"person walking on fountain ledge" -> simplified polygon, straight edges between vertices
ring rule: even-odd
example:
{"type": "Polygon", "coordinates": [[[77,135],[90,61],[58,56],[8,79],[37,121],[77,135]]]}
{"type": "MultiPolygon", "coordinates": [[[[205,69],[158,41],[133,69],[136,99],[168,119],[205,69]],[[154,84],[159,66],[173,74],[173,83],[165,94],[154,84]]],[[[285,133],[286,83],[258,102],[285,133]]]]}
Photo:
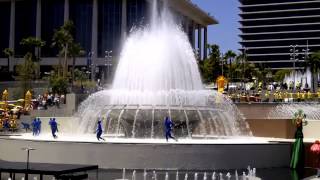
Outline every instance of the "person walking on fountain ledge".
{"type": "Polygon", "coordinates": [[[165,120],[164,124],[165,128],[165,134],[167,142],[168,142],[169,138],[171,138],[175,140],[176,142],[177,140],[176,138],[172,136],[172,128],[174,127],[174,123],[172,121],[169,117],[166,117],[165,120]]]}
{"type": "Polygon", "coordinates": [[[98,141],[102,140],[105,141],[105,139],[101,137],[103,131],[101,123],[103,121],[99,119],[98,122],[97,126],[96,135],[98,141]]]}
{"type": "Polygon", "coordinates": [[[58,125],[55,119],[56,118],[50,118],[49,122],[50,128],[51,126],[52,135],[56,140],[57,137],[56,132],[58,132],[58,125]]]}

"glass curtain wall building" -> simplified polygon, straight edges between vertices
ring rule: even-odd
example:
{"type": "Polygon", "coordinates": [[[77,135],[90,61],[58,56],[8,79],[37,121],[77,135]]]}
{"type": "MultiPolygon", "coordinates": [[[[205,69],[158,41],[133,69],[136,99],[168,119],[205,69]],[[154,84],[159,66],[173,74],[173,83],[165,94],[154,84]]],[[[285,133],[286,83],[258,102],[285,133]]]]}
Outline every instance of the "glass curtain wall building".
{"type": "MultiPolygon", "coordinates": [[[[73,21],[75,28],[74,37],[76,42],[80,43],[86,54],[82,57],[77,58],[76,62],[76,66],[92,66],[92,71],[99,72],[106,64],[106,51],[112,51],[112,64],[116,64],[117,59],[120,53],[122,43],[130,31],[132,27],[147,24],[152,0],[0,0],[0,21],[1,25],[0,34],[0,66],[7,67],[7,59],[2,52],[4,48],[10,48],[14,50],[14,60],[10,65],[10,69],[14,69],[16,65],[22,63],[26,50],[20,44],[22,39],[32,36],[40,38],[47,43],[40,51],[41,61],[40,60],[41,71],[50,71],[53,65],[59,64],[58,49],[52,47],[52,38],[55,30],[62,26],[65,21],[69,20],[73,21]]],[[[180,21],[181,25],[187,34],[193,47],[198,50],[200,57],[204,58],[208,55],[205,46],[207,42],[207,26],[218,23],[215,19],[187,0],[169,0],[169,5],[180,21]]]]}
{"type": "Polygon", "coordinates": [[[245,50],[249,61],[259,64],[264,64],[264,66],[276,69],[287,69],[295,67],[297,68],[304,68],[304,61],[307,55],[313,52],[320,50],[320,0],[240,0],[241,6],[240,20],[242,33],[240,35],[243,40],[239,43],[243,46],[242,50],[245,50]],[[296,49],[295,58],[291,59],[293,55],[293,48],[290,46],[297,46],[296,49]]]}

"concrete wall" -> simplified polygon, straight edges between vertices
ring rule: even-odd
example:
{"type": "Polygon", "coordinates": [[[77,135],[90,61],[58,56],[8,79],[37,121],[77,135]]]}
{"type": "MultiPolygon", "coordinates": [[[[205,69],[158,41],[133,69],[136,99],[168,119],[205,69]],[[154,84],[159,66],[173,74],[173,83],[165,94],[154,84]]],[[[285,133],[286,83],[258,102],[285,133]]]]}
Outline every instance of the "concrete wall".
{"type": "Polygon", "coordinates": [[[260,144],[209,144],[205,145],[189,144],[125,144],[99,143],[53,142],[47,142],[7,139],[0,139],[0,159],[11,161],[16,161],[25,162],[26,158],[26,152],[21,150],[22,147],[32,147],[38,150],[31,151],[30,162],[45,162],[56,163],[79,164],[98,164],[100,168],[123,168],[142,169],[146,168],[167,169],[182,169],[205,170],[228,169],[241,169],[250,165],[257,168],[280,167],[287,167],[290,162],[290,148],[291,144],[278,143],[260,144]]]}
{"type": "MultiPolygon", "coordinates": [[[[291,119],[268,119],[268,114],[279,104],[267,103],[256,103],[252,104],[243,103],[237,104],[237,106],[240,111],[244,116],[249,124],[254,136],[261,137],[266,137],[287,138],[294,138],[295,127],[292,123],[291,119]]],[[[308,120],[308,125],[304,127],[304,134],[305,138],[309,138],[316,139],[320,137],[320,120],[308,120]]]]}
{"type": "Polygon", "coordinates": [[[294,138],[295,127],[291,122],[291,120],[279,119],[247,119],[247,123],[248,122],[252,132],[254,136],[259,137],[265,137],[284,138],[290,138],[288,139],[294,138]]]}
{"type": "Polygon", "coordinates": [[[244,116],[247,119],[267,119],[268,115],[278,104],[270,103],[255,103],[251,104],[247,103],[238,103],[240,104],[236,104],[236,105],[240,111],[244,116]]]}
{"type": "Polygon", "coordinates": [[[308,120],[308,124],[306,127],[305,125],[303,129],[304,137],[307,138],[316,139],[320,139],[320,120],[308,120]]]}

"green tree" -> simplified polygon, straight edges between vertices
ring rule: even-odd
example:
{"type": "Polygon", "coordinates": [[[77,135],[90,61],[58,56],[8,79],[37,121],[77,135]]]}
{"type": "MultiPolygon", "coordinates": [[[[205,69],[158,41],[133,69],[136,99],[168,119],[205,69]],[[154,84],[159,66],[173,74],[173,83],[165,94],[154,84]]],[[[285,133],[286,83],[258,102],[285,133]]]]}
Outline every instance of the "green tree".
{"type": "Polygon", "coordinates": [[[272,74],[271,69],[269,67],[262,63],[261,63],[257,65],[256,68],[256,76],[258,81],[261,82],[268,82],[268,75],[271,74],[272,74]]]}
{"type": "Polygon", "coordinates": [[[320,51],[318,51],[313,53],[312,53],[310,58],[307,58],[306,65],[307,63],[307,65],[310,69],[312,73],[312,88],[315,92],[316,91],[317,83],[318,80],[316,79],[320,68],[320,51]]]}
{"type": "Polygon", "coordinates": [[[286,69],[281,69],[283,70],[278,70],[274,75],[273,79],[277,82],[282,82],[285,78],[285,77],[291,73],[293,71],[286,69]]]}
{"type": "Polygon", "coordinates": [[[236,57],[237,55],[236,53],[231,50],[228,50],[224,56],[224,58],[227,62],[228,66],[227,70],[228,74],[229,81],[232,80],[232,63],[236,57]]]}
{"type": "Polygon", "coordinates": [[[52,73],[51,74],[51,75],[49,79],[49,84],[51,88],[53,93],[64,94],[66,94],[68,89],[68,80],[65,78],[64,78],[58,74],[54,72],[52,73]]]}
{"type": "Polygon", "coordinates": [[[252,81],[253,77],[258,77],[259,75],[259,71],[254,64],[249,62],[247,59],[245,54],[239,54],[236,58],[233,65],[232,69],[234,72],[236,78],[233,80],[240,82],[238,81],[244,82],[252,81]]]}
{"type": "Polygon", "coordinates": [[[210,83],[215,82],[216,78],[220,75],[221,75],[221,69],[220,64],[221,56],[219,46],[214,44],[215,45],[208,45],[209,51],[209,57],[203,61],[200,61],[199,66],[203,81],[206,83],[210,83]]]}
{"type": "MultiPolygon", "coordinates": [[[[66,21],[63,26],[62,26],[57,30],[54,31],[54,34],[52,40],[52,47],[57,47],[59,50],[59,66],[62,67],[62,74],[63,78],[66,78],[67,77],[68,69],[68,59],[69,49],[74,41],[74,37],[73,39],[72,33],[74,29],[74,26],[72,21],[66,21]],[[63,55],[64,59],[63,65],[61,65],[61,58],[63,55]]],[[[61,75],[61,71],[60,68],[58,73],[59,77],[61,75]]]]}
{"type": "Polygon", "coordinates": [[[80,69],[75,69],[75,81],[79,82],[80,87],[82,87],[84,82],[88,81],[89,79],[88,75],[83,71],[79,70],[80,69]]]}
{"type": "Polygon", "coordinates": [[[4,54],[7,58],[8,72],[10,72],[10,59],[14,56],[14,52],[13,49],[9,48],[5,48],[3,51],[4,54]]]}
{"type": "Polygon", "coordinates": [[[35,65],[32,59],[32,55],[31,53],[27,53],[24,57],[24,64],[18,65],[17,68],[17,74],[16,79],[20,81],[22,84],[21,83],[22,91],[22,97],[23,97],[27,90],[31,89],[32,88],[31,83],[32,80],[34,79],[35,65]]]}
{"type": "Polygon", "coordinates": [[[29,37],[21,40],[20,44],[27,48],[28,50],[27,54],[28,53],[31,54],[31,59],[34,63],[35,61],[34,65],[35,71],[34,71],[36,79],[38,79],[40,76],[40,67],[39,63],[40,59],[40,48],[46,45],[45,41],[42,40],[38,38],[34,37],[29,37]]]}
{"type": "Polygon", "coordinates": [[[75,71],[76,57],[82,56],[86,54],[85,53],[80,44],[78,43],[71,43],[69,49],[69,56],[72,57],[72,83],[74,82],[75,78],[75,71]]]}
{"type": "Polygon", "coordinates": [[[20,44],[24,46],[28,49],[28,53],[31,53],[32,55],[32,60],[35,62],[39,62],[40,60],[40,48],[44,46],[45,46],[46,42],[38,38],[34,37],[30,36],[32,37],[28,37],[21,40],[20,44]]]}

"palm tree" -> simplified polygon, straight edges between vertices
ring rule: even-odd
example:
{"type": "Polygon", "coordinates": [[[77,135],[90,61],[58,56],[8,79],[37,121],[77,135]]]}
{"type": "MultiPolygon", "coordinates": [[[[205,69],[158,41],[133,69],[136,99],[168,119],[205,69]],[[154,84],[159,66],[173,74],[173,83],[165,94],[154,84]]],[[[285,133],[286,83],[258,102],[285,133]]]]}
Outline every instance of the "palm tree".
{"type": "Polygon", "coordinates": [[[72,57],[73,62],[72,63],[72,83],[75,79],[75,75],[74,70],[75,72],[76,57],[83,56],[85,53],[80,44],[78,43],[72,43],[71,45],[70,43],[69,52],[69,56],[72,57]]]}
{"type": "Polygon", "coordinates": [[[41,47],[45,46],[46,42],[38,38],[34,37],[30,36],[32,37],[28,37],[21,40],[20,44],[26,47],[32,55],[33,61],[38,62],[39,62],[40,58],[40,54],[39,52],[41,47]],[[37,53],[35,53],[35,49],[37,48],[37,53]]]}
{"type": "Polygon", "coordinates": [[[14,55],[14,53],[13,49],[9,48],[5,48],[3,51],[3,52],[7,58],[8,72],[10,72],[10,60],[14,55]]]}
{"type": "MultiPolygon", "coordinates": [[[[72,22],[71,21],[67,21],[66,23],[57,30],[55,30],[52,40],[53,41],[52,46],[54,47],[58,47],[60,51],[59,53],[59,57],[64,56],[63,70],[63,78],[66,78],[68,69],[68,53],[70,46],[74,41],[74,39],[72,35],[72,33],[74,26],[72,22]]],[[[59,67],[62,67],[61,66],[60,57],[59,59],[59,67]]],[[[60,75],[60,68],[59,69],[59,77],[60,75]]]]}
{"type": "Polygon", "coordinates": [[[229,59],[229,67],[228,74],[229,82],[232,78],[232,70],[231,72],[232,66],[232,62],[237,55],[236,54],[236,53],[231,50],[228,50],[225,55],[224,57],[227,61],[227,64],[229,59]]]}
{"type": "Polygon", "coordinates": [[[40,59],[40,48],[46,45],[45,41],[42,40],[38,38],[34,37],[30,36],[32,37],[25,38],[21,40],[20,44],[24,46],[28,49],[28,53],[32,54],[31,55],[31,58],[34,63],[35,61],[35,75],[36,79],[38,79],[40,75],[40,67],[39,63],[40,59]],[[34,52],[37,50],[37,53],[34,52]]]}
{"type": "Polygon", "coordinates": [[[307,66],[309,66],[312,73],[312,88],[314,91],[315,93],[317,85],[315,86],[315,82],[317,84],[318,80],[317,79],[317,75],[319,71],[320,67],[320,51],[318,51],[313,53],[312,53],[310,58],[308,58],[306,62],[307,64],[307,66]]]}

